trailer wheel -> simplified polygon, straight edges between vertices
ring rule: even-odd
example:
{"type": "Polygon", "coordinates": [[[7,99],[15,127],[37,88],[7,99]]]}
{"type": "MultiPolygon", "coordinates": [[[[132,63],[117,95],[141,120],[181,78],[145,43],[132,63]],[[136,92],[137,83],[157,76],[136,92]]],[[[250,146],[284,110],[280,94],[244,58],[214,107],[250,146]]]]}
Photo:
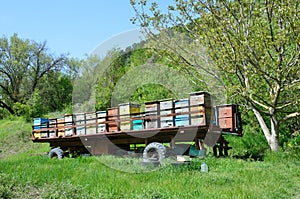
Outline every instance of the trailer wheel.
{"type": "Polygon", "coordinates": [[[162,144],[157,142],[153,142],[146,146],[146,147],[143,152],[143,161],[146,162],[161,162],[164,158],[165,160],[166,154],[166,149],[162,144]]]}
{"type": "Polygon", "coordinates": [[[58,148],[54,148],[50,150],[49,155],[48,153],[49,158],[55,158],[62,159],[64,156],[64,151],[62,149],[58,148]]]}

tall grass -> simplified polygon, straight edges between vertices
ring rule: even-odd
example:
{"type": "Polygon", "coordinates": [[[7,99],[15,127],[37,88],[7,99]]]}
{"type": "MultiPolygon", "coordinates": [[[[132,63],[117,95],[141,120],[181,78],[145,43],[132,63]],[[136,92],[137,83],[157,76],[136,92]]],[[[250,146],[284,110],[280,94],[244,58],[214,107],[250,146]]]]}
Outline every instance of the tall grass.
{"type": "MultiPolygon", "coordinates": [[[[300,192],[300,172],[299,165],[300,161],[296,159],[291,159],[282,154],[280,155],[268,154],[264,162],[254,161],[248,161],[237,159],[208,157],[203,160],[195,159],[193,165],[189,167],[175,167],[168,165],[151,172],[139,173],[130,173],[110,168],[106,165],[101,163],[99,159],[108,157],[84,157],[72,159],[68,158],[63,160],[49,159],[45,156],[32,156],[28,154],[8,157],[2,160],[0,164],[0,182],[4,178],[9,179],[11,182],[4,186],[9,190],[14,190],[11,194],[15,196],[20,196],[23,198],[30,196],[34,193],[36,198],[122,198],[295,198],[299,196],[300,192]],[[209,166],[209,173],[201,173],[199,168],[202,161],[206,161],[209,166]]],[[[124,162],[129,162],[127,157],[124,162]]]]}
{"type": "MultiPolygon", "coordinates": [[[[251,159],[223,158],[216,158],[209,156],[204,159],[193,159],[193,164],[188,167],[174,167],[169,163],[173,160],[168,160],[163,166],[153,171],[143,172],[138,159],[128,158],[119,158],[108,156],[69,158],[61,160],[48,158],[45,151],[49,148],[45,145],[33,144],[29,141],[24,143],[28,148],[15,154],[10,154],[0,159],[0,198],[262,198],[297,198],[300,194],[300,162],[299,157],[289,155],[283,152],[275,153],[265,153],[263,161],[255,161],[251,159]],[[202,173],[199,168],[203,160],[209,165],[209,173],[202,173]]],[[[15,133],[10,132],[4,137],[11,136],[15,133]]]]}

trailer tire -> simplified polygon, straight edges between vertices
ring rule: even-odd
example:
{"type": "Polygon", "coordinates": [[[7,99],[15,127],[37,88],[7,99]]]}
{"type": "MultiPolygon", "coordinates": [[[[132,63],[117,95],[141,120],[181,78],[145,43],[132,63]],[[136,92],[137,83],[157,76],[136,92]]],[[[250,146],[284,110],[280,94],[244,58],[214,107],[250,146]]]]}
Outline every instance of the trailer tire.
{"type": "Polygon", "coordinates": [[[162,144],[157,142],[154,142],[147,145],[143,152],[143,162],[160,162],[164,160],[166,156],[166,148],[162,144]]]}
{"type": "Polygon", "coordinates": [[[48,157],[51,158],[55,158],[55,157],[59,159],[62,159],[64,156],[64,151],[62,149],[58,148],[53,148],[53,150],[52,148],[48,154],[48,157]]]}

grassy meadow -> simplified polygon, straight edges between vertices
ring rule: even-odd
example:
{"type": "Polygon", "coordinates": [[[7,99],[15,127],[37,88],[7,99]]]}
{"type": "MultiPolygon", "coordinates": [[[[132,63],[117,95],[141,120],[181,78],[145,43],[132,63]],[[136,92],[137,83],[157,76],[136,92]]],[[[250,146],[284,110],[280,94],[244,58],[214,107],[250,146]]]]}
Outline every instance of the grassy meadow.
{"type": "Polygon", "coordinates": [[[283,152],[274,153],[266,152],[262,161],[256,161],[250,158],[245,159],[229,157],[225,158],[215,158],[210,154],[204,159],[193,159],[191,167],[175,167],[171,165],[172,159],[168,159],[160,168],[145,172],[140,164],[140,160],[128,157],[120,158],[110,156],[67,158],[60,160],[47,158],[48,144],[33,144],[30,140],[30,134],[31,124],[18,118],[14,121],[4,120],[0,121],[0,198],[101,198],[175,198],[274,198],[300,198],[300,159],[296,154],[283,152]],[[204,160],[209,167],[209,173],[200,173],[200,165],[204,160]]]}

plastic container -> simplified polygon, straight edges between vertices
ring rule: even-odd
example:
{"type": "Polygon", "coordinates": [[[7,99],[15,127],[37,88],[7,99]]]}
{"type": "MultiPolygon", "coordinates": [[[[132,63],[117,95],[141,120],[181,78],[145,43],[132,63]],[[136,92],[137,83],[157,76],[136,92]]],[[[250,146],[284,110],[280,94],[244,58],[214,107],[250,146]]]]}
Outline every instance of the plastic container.
{"type": "Polygon", "coordinates": [[[201,172],[209,173],[208,172],[208,166],[204,161],[201,165],[201,172]]]}

